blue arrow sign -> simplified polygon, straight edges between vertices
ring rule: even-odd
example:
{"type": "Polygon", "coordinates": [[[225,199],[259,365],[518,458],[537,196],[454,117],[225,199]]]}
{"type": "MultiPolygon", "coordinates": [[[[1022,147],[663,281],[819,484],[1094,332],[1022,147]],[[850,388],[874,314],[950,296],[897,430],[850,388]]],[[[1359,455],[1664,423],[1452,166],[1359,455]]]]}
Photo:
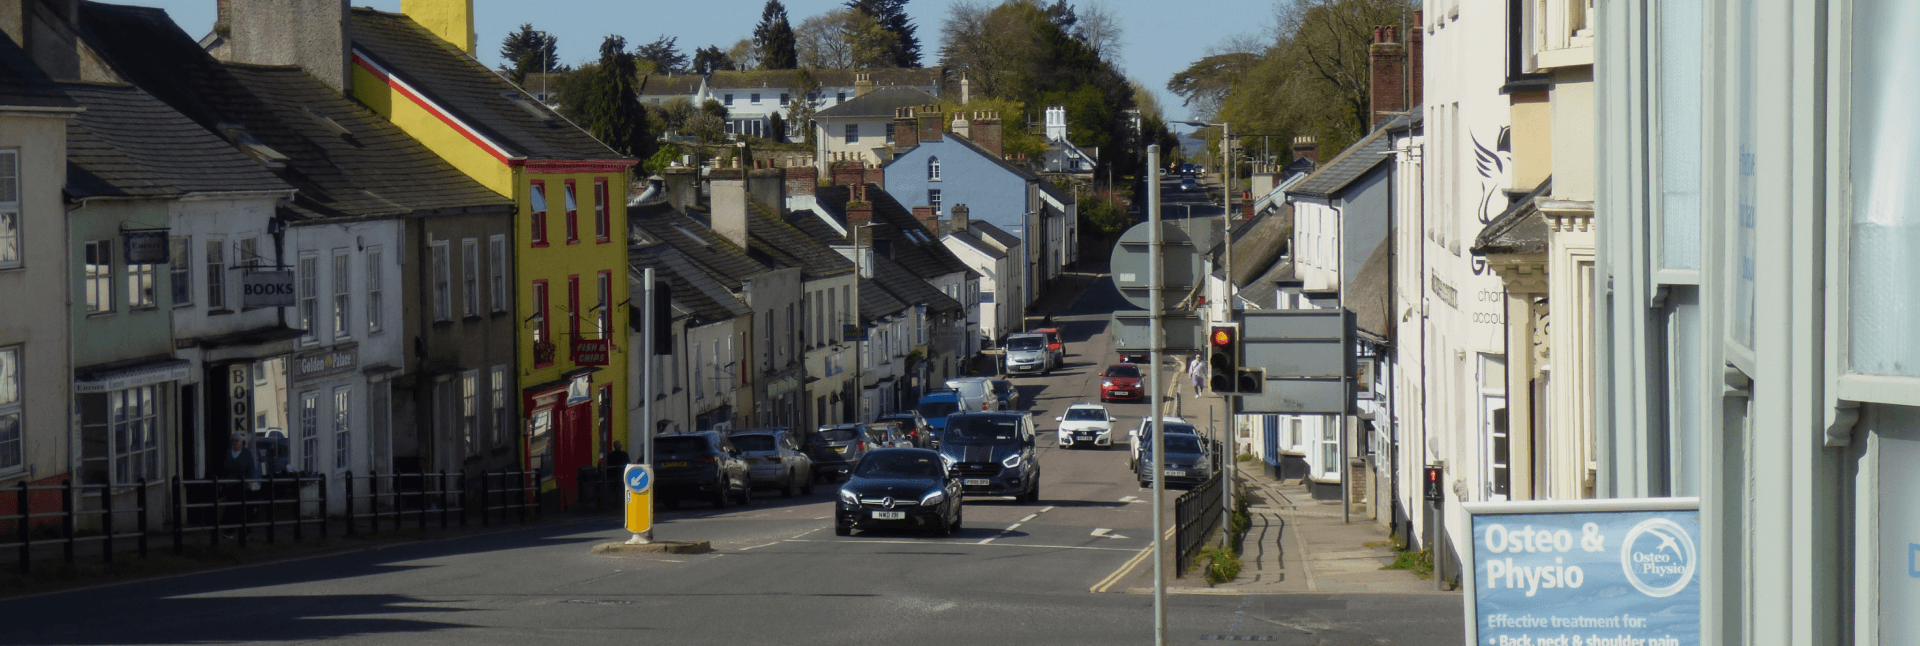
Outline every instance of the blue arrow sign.
{"type": "Polygon", "coordinates": [[[641,493],[647,492],[650,488],[651,480],[649,471],[645,465],[629,464],[624,474],[624,480],[626,487],[630,492],[641,493]]]}

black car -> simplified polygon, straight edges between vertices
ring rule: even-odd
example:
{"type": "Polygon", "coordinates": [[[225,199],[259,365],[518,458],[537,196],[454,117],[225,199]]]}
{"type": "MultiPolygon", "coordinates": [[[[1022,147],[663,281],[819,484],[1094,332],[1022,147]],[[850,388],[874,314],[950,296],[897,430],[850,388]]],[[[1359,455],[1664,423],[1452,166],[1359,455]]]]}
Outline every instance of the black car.
{"type": "Polygon", "coordinates": [[[930,423],[916,410],[910,409],[906,411],[880,416],[875,422],[897,422],[909,435],[917,448],[937,448],[937,444],[934,430],[930,423]]]}
{"type": "Polygon", "coordinates": [[[983,412],[979,413],[957,413],[948,417],[946,428],[942,431],[940,452],[949,469],[959,480],[964,490],[970,495],[1009,496],[1030,503],[1038,500],[1040,493],[1040,466],[1037,461],[1034,426],[1030,414],[1023,412],[983,412]]]}
{"type": "Polygon", "coordinates": [[[1011,381],[1004,379],[996,379],[991,381],[992,390],[999,399],[1000,410],[1015,410],[1019,401],[1019,395],[1011,381]]]}
{"type": "Polygon", "coordinates": [[[854,466],[869,450],[880,448],[872,443],[865,424],[840,424],[821,427],[807,439],[805,451],[814,463],[814,472],[816,479],[832,476],[847,477],[854,466]]]}
{"type": "Polygon", "coordinates": [[[850,478],[840,489],[834,523],[835,535],[846,536],[856,529],[929,529],[941,536],[948,536],[961,527],[963,492],[958,480],[947,473],[940,454],[931,450],[912,448],[892,448],[872,451],[859,461],[850,478]]]}
{"type": "MultiPolygon", "coordinates": [[[[1164,482],[1169,485],[1198,485],[1212,478],[1213,460],[1205,442],[1200,436],[1169,433],[1164,436],[1167,458],[1164,464],[1164,482]]],[[[1143,447],[1137,462],[1136,477],[1143,488],[1152,487],[1152,476],[1154,465],[1159,461],[1155,459],[1151,443],[1143,447]]]]}
{"type": "Polygon", "coordinates": [[[743,505],[751,502],[752,492],[750,468],[738,449],[722,433],[715,431],[694,432],[659,436],[654,439],[655,488],[662,502],[671,500],[677,505],[689,499],[707,499],[716,509],[726,507],[733,498],[743,505]]]}

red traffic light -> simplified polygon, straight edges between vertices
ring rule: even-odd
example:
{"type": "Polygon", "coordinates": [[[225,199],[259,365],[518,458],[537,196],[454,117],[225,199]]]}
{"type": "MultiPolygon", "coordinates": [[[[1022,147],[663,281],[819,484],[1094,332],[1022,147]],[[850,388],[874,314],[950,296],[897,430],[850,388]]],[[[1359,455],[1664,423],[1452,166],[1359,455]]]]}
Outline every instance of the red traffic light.
{"type": "Polygon", "coordinates": [[[1213,330],[1210,337],[1212,345],[1219,347],[1225,347],[1230,346],[1233,342],[1233,329],[1225,327],[1220,327],[1213,330]]]}

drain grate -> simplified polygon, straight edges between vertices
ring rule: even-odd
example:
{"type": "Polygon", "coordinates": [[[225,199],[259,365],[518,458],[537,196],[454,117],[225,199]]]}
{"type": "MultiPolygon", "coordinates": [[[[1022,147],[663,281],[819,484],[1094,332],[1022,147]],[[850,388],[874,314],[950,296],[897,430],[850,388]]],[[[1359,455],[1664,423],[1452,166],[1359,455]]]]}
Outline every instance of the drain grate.
{"type": "Polygon", "coordinates": [[[1275,636],[1269,635],[1200,635],[1200,641],[1224,641],[1247,642],[1271,642],[1276,640],[1275,636]]]}

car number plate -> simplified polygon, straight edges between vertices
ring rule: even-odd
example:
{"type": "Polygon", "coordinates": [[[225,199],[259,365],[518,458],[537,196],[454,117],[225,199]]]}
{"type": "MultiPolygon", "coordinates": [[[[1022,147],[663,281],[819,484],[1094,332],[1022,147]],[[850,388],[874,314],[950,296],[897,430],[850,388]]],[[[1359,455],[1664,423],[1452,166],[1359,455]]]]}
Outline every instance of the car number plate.
{"type": "Polygon", "coordinates": [[[884,520],[899,520],[905,518],[905,513],[902,511],[872,511],[872,518],[884,520]]]}
{"type": "Polygon", "coordinates": [[[684,467],[688,464],[684,461],[669,461],[661,463],[661,467],[666,468],[684,467]]]}
{"type": "Polygon", "coordinates": [[[1184,477],[1188,474],[1186,471],[1170,470],[1165,471],[1165,475],[1169,477],[1184,477]]]}
{"type": "Polygon", "coordinates": [[[1111,393],[1112,396],[1130,396],[1132,392],[1123,390],[1116,390],[1111,393]]]}
{"type": "Polygon", "coordinates": [[[988,479],[966,479],[962,482],[964,486],[986,486],[990,483],[988,479]]]}
{"type": "Polygon", "coordinates": [[[847,447],[835,446],[833,448],[835,452],[844,454],[847,450],[847,447]]]}

